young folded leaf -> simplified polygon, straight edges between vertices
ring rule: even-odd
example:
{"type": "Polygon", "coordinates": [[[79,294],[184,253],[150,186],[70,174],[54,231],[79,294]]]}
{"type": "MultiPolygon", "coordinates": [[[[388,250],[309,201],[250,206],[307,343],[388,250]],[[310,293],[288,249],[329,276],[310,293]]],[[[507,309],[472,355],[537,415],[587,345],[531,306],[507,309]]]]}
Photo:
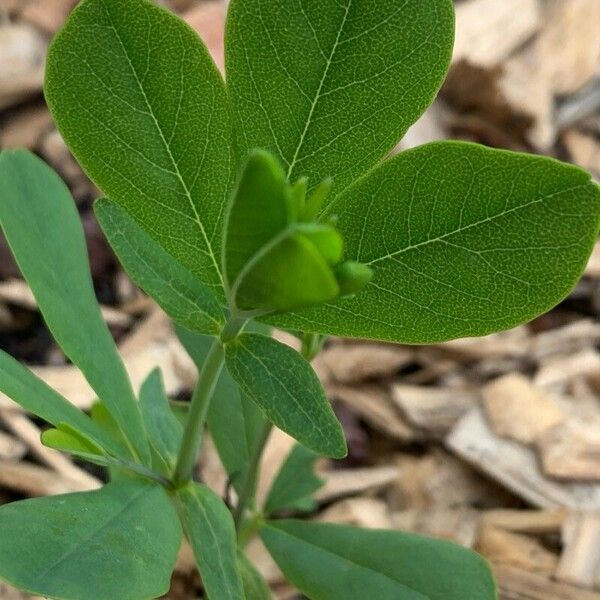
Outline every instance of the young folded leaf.
{"type": "Polygon", "coordinates": [[[343,430],[333,411],[317,377],[309,363],[295,350],[273,339],[261,335],[244,333],[226,346],[226,364],[231,375],[241,388],[261,409],[271,422],[309,448],[320,454],[336,458],[343,458],[347,453],[343,430]]]}
{"type": "Polygon", "coordinates": [[[175,322],[195,331],[213,335],[218,335],[225,321],[223,311],[212,290],[155,242],[120,205],[107,198],[96,201],[94,211],[103,231],[125,270],[136,284],[154,299],[175,322]]]}
{"type": "Polygon", "coordinates": [[[246,600],[238,565],[236,535],[232,516],[220,498],[205,486],[195,483],[190,483],[177,492],[180,513],[186,535],[192,547],[202,578],[208,600],[246,600]]]}
{"type": "Polygon", "coordinates": [[[268,515],[283,509],[310,510],[314,509],[316,505],[312,495],[326,483],[314,473],[314,468],[318,455],[298,443],[293,447],[279,471],[270,489],[263,511],[268,515]]]}
{"type": "Polygon", "coordinates": [[[495,586],[490,569],[482,557],[453,543],[417,535],[385,530],[366,530],[353,527],[292,520],[268,522],[261,530],[261,537],[273,557],[288,579],[312,600],[363,600],[370,597],[379,600],[497,600],[495,586]]]}
{"type": "Polygon", "coordinates": [[[105,194],[124,207],[150,236],[219,295],[223,294],[220,266],[222,221],[235,174],[230,135],[230,118],[224,83],[201,40],[184,21],[148,0],[83,0],[72,12],[66,24],[53,40],[48,54],[45,88],[46,99],[63,138],[90,177],[105,194]]]}
{"type": "Polygon", "coordinates": [[[336,227],[344,237],[346,256],[371,266],[375,276],[361,293],[326,306],[311,308],[292,316],[284,315],[267,319],[274,324],[321,333],[413,343],[430,343],[459,337],[484,335],[521,324],[552,308],[569,293],[581,275],[596,240],[600,215],[600,189],[582,169],[544,157],[514,153],[461,142],[438,142],[407,151],[378,166],[329,204],[322,219],[337,215],[336,227]]]}
{"type": "Polygon", "coordinates": [[[339,192],[387,154],[432,101],[442,83],[451,58],[454,32],[454,14],[451,0],[306,1],[272,0],[231,0],[225,35],[227,83],[236,120],[237,143],[242,154],[253,148],[263,148],[273,152],[285,166],[290,181],[306,175],[311,190],[327,177],[333,177],[335,189],[339,192]]]}
{"type": "Polygon", "coordinates": [[[4,504],[0,509],[0,578],[33,594],[64,600],[147,600],[167,593],[181,540],[181,527],[174,508],[164,489],[151,483],[130,479],[110,484],[97,491],[48,497],[4,504]]]}
{"type": "Polygon", "coordinates": [[[0,156],[0,223],[19,267],[32,290],[48,328],[64,352],[81,370],[92,387],[110,411],[131,447],[131,456],[149,462],[149,449],[139,407],[132,390],[129,379],[110,333],[102,317],[94,292],[87,257],[87,250],[82,227],[76,207],[68,189],[55,172],[34,155],[25,151],[5,151],[0,156]]]}

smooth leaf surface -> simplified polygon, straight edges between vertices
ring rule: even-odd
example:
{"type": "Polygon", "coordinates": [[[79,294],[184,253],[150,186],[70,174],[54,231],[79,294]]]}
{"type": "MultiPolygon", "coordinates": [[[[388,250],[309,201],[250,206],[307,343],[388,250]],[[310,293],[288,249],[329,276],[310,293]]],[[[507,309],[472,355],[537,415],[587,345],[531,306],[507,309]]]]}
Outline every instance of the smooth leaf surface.
{"type": "Polygon", "coordinates": [[[433,100],[444,78],[451,56],[454,29],[453,8],[451,0],[342,0],[338,2],[318,2],[311,0],[233,0],[230,4],[226,33],[226,71],[238,133],[238,145],[243,153],[252,148],[264,148],[276,154],[285,164],[288,177],[292,180],[307,175],[311,189],[327,177],[333,177],[336,189],[341,190],[387,154],[433,100]]]}
{"type": "Polygon", "coordinates": [[[362,600],[367,597],[383,600],[496,600],[495,586],[490,569],[482,557],[457,545],[445,541],[394,531],[360,529],[353,527],[292,520],[269,522],[261,531],[261,536],[269,551],[288,579],[312,600],[330,600],[337,597],[346,600],[362,600]]]}
{"type": "Polygon", "coordinates": [[[346,456],[346,445],[343,431],[326,397],[319,381],[311,366],[295,350],[271,338],[256,334],[242,333],[238,338],[226,346],[226,364],[233,378],[244,392],[257,404],[271,422],[306,446],[323,455],[339,458],[346,456]]]}
{"type": "Polygon", "coordinates": [[[279,471],[269,491],[264,509],[266,514],[271,514],[282,509],[312,509],[315,504],[311,495],[326,483],[314,473],[314,468],[318,455],[299,444],[293,447],[279,471]]]}
{"type": "Polygon", "coordinates": [[[105,194],[121,204],[152,237],[194,274],[221,293],[220,255],[222,221],[232,181],[230,123],[224,84],[206,49],[195,32],[176,16],[146,0],[84,0],[72,13],[66,25],[54,39],[48,55],[45,90],[47,100],[59,130],[81,165],[105,194]]]}
{"type": "Polygon", "coordinates": [[[149,452],[141,415],[126,372],[110,333],[102,317],[94,292],[87,257],[87,250],[81,223],[73,200],[66,186],[53,171],[34,155],[24,151],[8,151],[0,154],[0,223],[19,267],[32,290],[48,328],[65,353],[81,370],[92,387],[115,418],[132,447],[132,454],[148,461],[149,452]]]}
{"type": "MultiPolygon", "coordinates": [[[[242,393],[224,365],[214,392],[209,411],[207,425],[221,460],[235,489],[239,492],[242,488],[246,478],[250,461],[260,441],[266,420],[258,407],[242,393]]],[[[198,334],[178,327],[175,332],[200,371],[212,342],[211,337],[198,334]]],[[[266,333],[267,327],[258,323],[252,323],[247,327],[261,330],[266,333]]]]}
{"type": "Polygon", "coordinates": [[[142,384],[139,395],[142,413],[151,444],[162,459],[171,467],[175,465],[180,447],[183,431],[181,424],[172,411],[168,401],[159,369],[154,369],[142,384]]]}
{"type": "Polygon", "coordinates": [[[272,595],[269,587],[266,581],[242,551],[238,551],[238,566],[242,579],[246,600],[272,600],[272,595]]]}
{"type": "Polygon", "coordinates": [[[62,423],[67,423],[93,440],[111,453],[122,458],[130,456],[126,447],[113,437],[105,434],[103,430],[91,419],[8,354],[0,350],[0,391],[13,400],[27,411],[56,426],[62,423]]]}
{"type": "Polygon", "coordinates": [[[279,163],[268,153],[261,151],[253,151],[248,158],[234,192],[226,221],[225,234],[225,248],[223,257],[224,269],[229,287],[233,286],[234,282],[248,261],[278,234],[287,227],[291,219],[291,192],[284,173],[279,163]]]}
{"type": "Polygon", "coordinates": [[[191,544],[207,595],[209,600],[245,600],[242,581],[238,568],[236,535],[233,519],[230,512],[219,497],[207,487],[196,483],[191,483],[177,492],[182,520],[187,537],[191,544]]]}
{"type": "Polygon", "coordinates": [[[508,152],[460,142],[438,142],[402,153],[369,173],[329,205],[324,216],[338,215],[337,228],[344,236],[346,257],[368,264],[375,271],[372,281],[356,296],[296,314],[272,319],[275,324],[314,332],[408,343],[430,343],[459,337],[484,335],[521,324],[552,308],[570,292],[583,271],[597,235],[600,210],[599,188],[582,169],[547,158],[508,152]]]}
{"type": "Polygon", "coordinates": [[[105,600],[109,598],[124,600],[146,600],[161,596],[168,591],[172,572],[181,541],[181,527],[174,508],[164,489],[153,484],[134,480],[112,483],[97,491],[41,498],[6,504],[0,508],[0,577],[11,584],[34,594],[65,600],[105,600]]]}
{"type": "Polygon", "coordinates": [[[176,260],[148,235],[124,209],[110,199],[101,199],[95,203],[94,208],[96,216],[111,246],[115,252],[121,264],[134,282],[157,302],[166,313],[176,322],[190,329],[209,334],[217,334],[221,329],[224,322],[223,311],[212,290],[176,260]]]}

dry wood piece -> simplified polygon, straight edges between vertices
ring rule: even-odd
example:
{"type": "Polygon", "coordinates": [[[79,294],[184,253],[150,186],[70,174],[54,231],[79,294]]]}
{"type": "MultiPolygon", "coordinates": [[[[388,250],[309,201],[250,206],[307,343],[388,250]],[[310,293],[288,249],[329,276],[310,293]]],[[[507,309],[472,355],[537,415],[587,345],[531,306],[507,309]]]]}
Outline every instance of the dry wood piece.
{"type": "Polygon", "coordinates": [[[224,72],[224,31],[226,8],[223,2],[219,0],[200,4],[186,12],[183,16],[184,20],[198,33],[206,45],[213,59],[221,71],[224,72]]]}
{"type": "Polygon", "coordinates": [[[589,277],[596,278],[600,278],[600,242],[596,242],[594,249],[591,255],[585,270],[585,275],[589,277]]]}
{"type": "Polygon", "coordinates": [[[554,328],[536,335],[531,339],[531,357],[540,360],[552,355],[556,355],[560,354],[565,355],[575,353],[590,347],[590,345],[600,343],[600,323],[590,319],[580,319],[561,327],[554,328]]]}
{"type": "Polygon", "coordinates": [[[392,437],[404,442],[409,442],[419,437],[417,432],[406,423],[400,414],[389,394],[383,387],[375,385],[361,386],[360,388],[330,384],[325,387],[329,397],[342,402],[351,408],[353,412],[374,428],[392,437]]]}
{"type": "Polygon", "coordinates": [[[492,565],[499,587],[500,600],[600,600],[600,594],[577,587],[552,581],[543,575],[529,572],[525,570],[503,565],[492,565]]]}
{"type": "Polygon", "coordinates": [[[77,0],[29,0],[21,12],[21,18],[49,34],[55,34],[60,28],[70,12],[77,2],[77,0]]]}
{"type": "Polygon", "coordinates": [[[27,449],[24,443],[16,438],[1,431],[0,432],[0,459],[5,460],[20,460],[26,453],[27,449]]]}
{"type": "Polygon", "coordinates": [[[261,459],[258,484],[256,494],[257,504],[261,505],[265,502],[271,486],[288,454],[296,443],[296,441],[284,432],[274,427],[270,434],[261,459]]]}
{"type": "Polygon", "coordinates": [[[539,453],[544,472],[550,477],[571,481],[593,481],[600,482],[600,419],[591,423],[583,423],[571,418],[569,421],[548,431],[535,442],[539,453]]]}
{"type": "Polygon", "coordinates": [[[546,393],[533,385],[529,379],[517,373],[513,373],[502,377],[486,385],[482,391],[486,416],[494,432],[501,437],[507,437],[526,444],[532,444],[540,435],[564,421],[565,415],[546,393]]]}
{"type": "Polygon", "coordinates": [[[518,443],[495,436],[488,426],[480,408],[475,408],[456,425],[446,440],[447,446],[457,454],[534,506],[541,508],[550,508],[565,507],[575,510],[591,511],[600,510],[600,484],[582,483],[559,483],[544,476],[539,467],[534,451],[518,443]]]}
{"type": "Polygon", "coordinates": [[[555,572],[558,562],[558,557],[543,547],[539,542],[527,536],[507,531],[490,526],[483,526],[477,540],[476,549],[494,564],[510,565],[530,572],[541,573],[551,576],[555,572]]]}
{"type": "Polygon", "coordinates": [[[595,514],[572,514],[563,527],[563,537],[565,548],[560,559],[556,576],[559,580],[584,587],[600,589],[600,513],[595,514]]]}
{"type": "Polygon", "coordinates": [[[10,116],[0,129],[0,148],[27,148],[31,150],[35,149],[46,132],[52,127],[52,123],[50,114],[46,107],[42,104],[37,104],[22,109],[10,116]]]}
{"type": "Polygon", "coordinates": [[[315,497],[319,502],[327,502],[339,498],[380,490],[396,481],[400,472],[398,468],[393,466],[384,466],[379,467],[352,469],[334,470],[319,474],[325,479],[325,485],[316,492],[315,497]]]}
{"type": "Polygon", "coordinates": [[[344,524],[367,528],[372,528],[387,529],[392,528],[393,524],[389,509],[385,502],[374,498],[365,497],[363,498],[352,498],[343,500],[332,505],[319,514],[317,518],[318,521],[344,524]]]}
{"type": "Polygon", "coordinates": [[[0,24],[0,109],[5,108],[22,100],[31,94],[39,92],[42,88],[44,69],[44,64],[47,47],[47,43],[43,36],[34,28],[26,24],[4,25],[0,24]]]}
{"type": "Polygon", "coordinates": [[[478,396],[471,391],[458,389],[414,386],[397,384],[392,386],[392,398],[410,423],[415,426],[433,436],[444,436],[458,420],[475,405],[478,396]]]}
{"type": "Polygon", "coordinates": [[[587,348],[578,353],[549,360],[542,364],[534,379],[534,383],[540,386],[555,387],[559,388],[565,386],[568,381],[578,376],[583,376],[592,375],[600,371],[600,355],[595,349],[587,348]]]}
{"type": "Polygon", "coordinates": [[[600,56],[600,3],[596,0],[544,0],[543,27],[540,36],[541,53],[550,70],[551,82],[554,93],[558,95],[572,94],[590,81],[598,71],[600,56]]]}
{"type": "Polygon", "coordinates": [[[492,67],[504,61],[513,51],[536,33],[540,24],[539,4],[537,0],[467,0],[456,4],[456,38],[453,56],[454,62],[465,59],[479,66],[492,67]]]}
{"type": "Polygon", "coordinates": [[[31,600],[31,596],[14,588],[3,582],[0,582],[0,600],[31,600]]]}
{"type": "Polygon", "coordinates": [[[414,361],[414,354],[411,349],[391,345],[362,343],[364,344],[335,344],[324,350],[319,357],[320,365],[328,370],[331,378],[340,383],[348,384],[360,382],[369,379],[393,375],[398,371],[414,361]]]}
{"type": "MultiPolygon", "coordinates": [[[[592,172],[597,178],[600,177],[600,142],[595,136],[583,133],[575,129],[570,129],[564,133],[563,141],[573,161],[580,166],[592,172]]],[[[597,4],[600,8],[600,3],[597,4]]]]}
{"type": "Polygon", "coordinates": [[[569,513],[566,509],[562,508],[557,509],[541,510],[521,510],[499,509],[486,511],[483,515],[483,522],[484,526],[490,526],[517,533],[522,533],[538,535],[543,534],[552,534],[559,533],[569,513]]]}

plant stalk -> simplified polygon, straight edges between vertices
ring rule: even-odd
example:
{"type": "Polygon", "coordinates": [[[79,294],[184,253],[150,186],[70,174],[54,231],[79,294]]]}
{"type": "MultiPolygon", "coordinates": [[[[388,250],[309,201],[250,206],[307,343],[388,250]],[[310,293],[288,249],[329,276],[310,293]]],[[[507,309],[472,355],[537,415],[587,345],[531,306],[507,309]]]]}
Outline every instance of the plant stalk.
{"type": "Polygon", "coordinates": [[[215,338],[199,374],[199,378],[192,397],[187,421],[177,462],[173,477],[173,484],[176,488],[184,485],[192,479],[193,471],[201,445],[203,431],[214,390],[223,366],[225,353],[223,344],[220,339],[215,338]]]}

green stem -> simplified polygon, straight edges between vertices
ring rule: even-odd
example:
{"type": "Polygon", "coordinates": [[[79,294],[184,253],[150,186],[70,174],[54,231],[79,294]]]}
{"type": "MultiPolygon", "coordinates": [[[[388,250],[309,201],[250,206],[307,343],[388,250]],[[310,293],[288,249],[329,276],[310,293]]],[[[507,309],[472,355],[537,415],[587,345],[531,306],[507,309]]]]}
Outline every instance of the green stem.
{"type": "Polygon", "coordinates": [[[273,426],[269,421],[265,421],[256,447],[250,459],[246,477],[239,495],[237,504],[233,513],[236,529],[239,533],[242,523],[244,512],[249,502],[254,498],[259,472],[260,461],[265,446],[273,426]]]}
{"type": "Polygon", "coordinates": [[[199,378],[192,397],[188,417],[173,478],[173,486],[181,487],[191,480],[202,440],[202,434],[214,390],[222,369],[224,360],[224,347],[220,339],[215,338],[199,374],[199,378]]]}

